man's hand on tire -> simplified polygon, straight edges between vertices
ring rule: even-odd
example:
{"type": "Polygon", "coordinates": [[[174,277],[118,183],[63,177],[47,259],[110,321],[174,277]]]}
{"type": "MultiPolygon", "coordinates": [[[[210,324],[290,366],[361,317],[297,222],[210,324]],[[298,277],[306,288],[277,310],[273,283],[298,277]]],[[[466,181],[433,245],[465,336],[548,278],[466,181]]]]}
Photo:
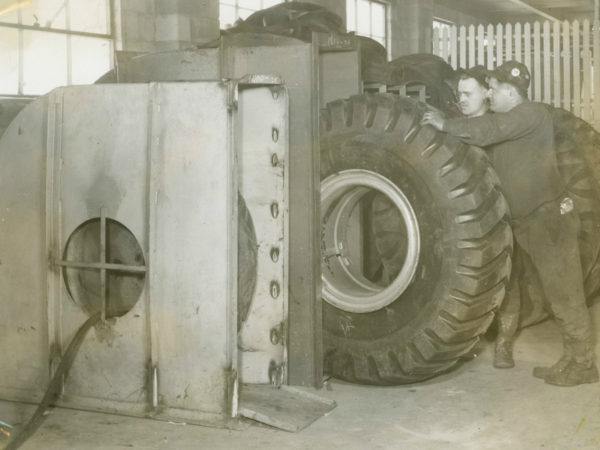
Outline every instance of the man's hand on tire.
{"type": "Polygon", "coordinates": [[[424,113],[423,117],[420,123],[422,125],[430,125],[438,130],[442,131],[445,120],[444,114],[440,111],[435,109],[431,109],[424,113]]]}

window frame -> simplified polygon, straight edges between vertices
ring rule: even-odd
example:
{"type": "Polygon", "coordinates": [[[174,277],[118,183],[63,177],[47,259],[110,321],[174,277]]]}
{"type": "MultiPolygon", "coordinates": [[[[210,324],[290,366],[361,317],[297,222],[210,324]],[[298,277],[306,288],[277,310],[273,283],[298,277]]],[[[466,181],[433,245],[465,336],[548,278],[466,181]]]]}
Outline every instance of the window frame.
{"type": "Polygon", "coordinates": [[[66,86],[72,85],[73,72],[72,71],[72,58],[71,37],[74,36],[101,39],[106,39],[109,43],[109,66],[107,70],[114,66],[115,52],[115,36],[114,5],[112,0],[105,0],[107,7],[107,27],[108,33],[86,32],[87,31],[70,30],[70,11],[68,6],[66,12],[66,23],[64,28],[47,27],[35,25],[23,25],[22,8],[16,8],[17,22],[7,22],[0,20],[0,28],[16,29],[18,32],[17,42],[18,62],[18,83],[17,92],[0,92],[0,97],[22,97],[26,98],[35,97],[42,94],[24,94],[24,61],[25,57],[24,38],[24,32],[28,31],[43,32],[59,34],[66,36],[66,86]]]}
{"type": "Polygon", "coordinates": [[[374,37],[377,36],[372,33],[373,22],[372,19],[372,4],[378,4],[384,6],[384,36],[382,36],[384,43],[383,45],[386,49],[388,56],[388,60],[391,56],[391,0],[363,0],[369,3],[369,12],[370,16],[369,21],[369,33],[367,34],[358,32],[358,16],[357,12],[358,8],[358,0],[346,0],[346,27],[349,32],[353,32],[357,35],[368,37],[377,41],[374,37]],[[349,23],[349,18],[348,14],[350,1],[354,4],[354,24],[349,23]]]}
{"type": "MultiPolygon", "coordinates": [[[[271,6],[265,6],[265,0],[260,0],[260,9],[255,9],[244,6],[240,6],[240,1],[244,0],[219,0],[219,23],[220,29],[226,29],[234,25],[236,21],[240,19],[240,10],[246,11],[250,11],[250,15],[257,11],[270,7],[271,6]],[[220,9],[222,5],[225,6],[233,7],[235,12],[235,18],[234,23],[222,25],[221,18],[220,9]]],[[[278,4],[287,2],[287,0],[280,0],[278,4]]]]}

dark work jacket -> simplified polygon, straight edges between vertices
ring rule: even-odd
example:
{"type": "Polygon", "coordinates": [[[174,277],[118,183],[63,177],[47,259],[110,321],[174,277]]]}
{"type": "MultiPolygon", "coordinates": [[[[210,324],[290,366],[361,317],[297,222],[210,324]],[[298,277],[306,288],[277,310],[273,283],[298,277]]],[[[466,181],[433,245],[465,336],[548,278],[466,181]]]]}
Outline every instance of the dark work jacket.
{"type": "Polygon", "coordinates": [[[493,166],[501,182],[503,191],[510,207],[513,219],[523,218],[545,202],[557,199],[565,190],[558,168],[554,147],[554,134],[552,118],[546,106],[540,103],[525,101],[506,113],[487,114],[481,117],[448,119],[444,122],[443,130],[473,145],[486,148],[489,152],[493,166]]]}

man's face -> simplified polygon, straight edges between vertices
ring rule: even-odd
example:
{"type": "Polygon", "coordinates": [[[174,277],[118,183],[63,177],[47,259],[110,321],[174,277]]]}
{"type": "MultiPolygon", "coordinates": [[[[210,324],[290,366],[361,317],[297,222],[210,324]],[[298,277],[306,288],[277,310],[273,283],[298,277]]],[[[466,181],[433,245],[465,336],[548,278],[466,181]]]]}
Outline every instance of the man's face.
{"type": "Polygon", "coordinates": [[[488,108],[487,101],[487,90],[474,78],[459,79],[458,88],[459,106],[462,114],[468,117],[475,117],[485,114],[488,108]]]}
{"type": "Polygon", "coordinates": [[[490,108],[495,112],[507,112],[511,110],[514,105],[512,104],[511,86],[505,83],[500,82],[494,78],[489,78],[489,84],[490,88],[488,94],[490,101],[490,108]]]}

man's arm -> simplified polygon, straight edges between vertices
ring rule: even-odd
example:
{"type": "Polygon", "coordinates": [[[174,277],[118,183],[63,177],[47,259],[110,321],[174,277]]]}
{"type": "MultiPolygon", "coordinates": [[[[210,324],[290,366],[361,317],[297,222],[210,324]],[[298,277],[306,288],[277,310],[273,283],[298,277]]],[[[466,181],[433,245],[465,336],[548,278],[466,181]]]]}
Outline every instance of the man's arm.
{"type": "Polygon", "coordinates": [[[459,138],[470,144],[483,147],[504,141],[516,139],[527,134],[538,125],[543,118],[544,112],[540,111],[535,111],[530,108],[520,108],[506,113],[487,114],[483,116],[472,118],[445,119],[440,115],[434,112],[428,112],[424,114],[421,124],[428,124],[459,138]]]}

